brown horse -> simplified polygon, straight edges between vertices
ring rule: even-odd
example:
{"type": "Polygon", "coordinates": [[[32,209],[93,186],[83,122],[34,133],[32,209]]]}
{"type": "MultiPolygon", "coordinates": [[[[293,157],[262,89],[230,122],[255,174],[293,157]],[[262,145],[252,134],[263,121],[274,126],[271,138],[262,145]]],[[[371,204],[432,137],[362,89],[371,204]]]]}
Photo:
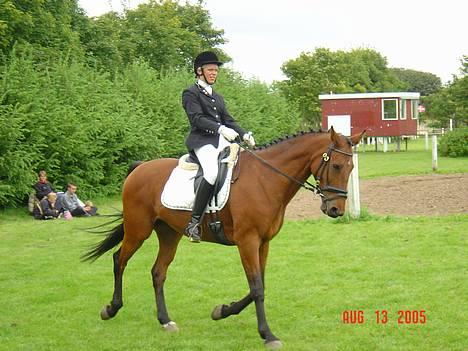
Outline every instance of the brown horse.
{"type": "MultiPolygon", "coordinates": [[[[321,211],[334,218],[343,215],[345,208],[347,181],[352,168],[352,146],[359,142],[363,133],[347,138],[331,129],[327,132],[308,132],[285,138],[252,152],[241,152],[236,171],[236,181],[232,184],[230,198],[221,212],[226,237],[232,244],[237,246],[249,285],[250,291],[245,297],[229,305],[217,305],[212,313],[212,319],[217,320],[239,313],[251,303],[255,302],[258,330],[267,347],[274,349],[282,346],[280,340],[271,332],[266,319],[264,307],[264,294],[265,272],[270,240],[274,238],[282,226],[286,207],[296,193],[312,174],[320,181],[317,190],[322,197],[321,211]]],[[[128,175],[123,188],[123,223],[114,228],[102,242],[84,256],[92,261],[122,242],[121,247],[113,254],[114,268],[114,294],[111,302],[101,310],[101,317],[105,320],[114,317],[123,305],[122,294],[122,276],[128,261],[155,229],[159,240],[159,252],[152,270],[153,284],[155,292],[158,320],[166,331],[178,331],[178,326],[170,319],[166,306],[163,288],[168,268],[175,256],[178,245],[190,216],[190,212],[168,209],[161,204],[161,194],[165,184],[177,163],[177,159],[160,159],[142,163],[128,175]]],[[[215,236],[210,232],[205,221],[202,231],[202,241],[216,242],[215,236]]]]}

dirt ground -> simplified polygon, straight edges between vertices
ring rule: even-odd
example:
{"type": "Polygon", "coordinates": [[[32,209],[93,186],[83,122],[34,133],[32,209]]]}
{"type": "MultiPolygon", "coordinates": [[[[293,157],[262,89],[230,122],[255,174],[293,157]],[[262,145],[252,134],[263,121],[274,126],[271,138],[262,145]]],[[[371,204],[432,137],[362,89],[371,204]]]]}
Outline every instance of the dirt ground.
{"type": "MultiPolygon", "coordinates": [[[[361,208],[365,208],[370,214],[383,215],[398,215],[402,216],[421,215],[443,215],[468,213],[468,172],[458,174],[438,174],[419,176],[386,177],[369,180],[360,180],[360,186],[361,208]]],[[[319,197],[301,188],[287,208],[286,219],[302,219],[317,218],[324,216],[320,210],[320,201],[319,197]]]]}

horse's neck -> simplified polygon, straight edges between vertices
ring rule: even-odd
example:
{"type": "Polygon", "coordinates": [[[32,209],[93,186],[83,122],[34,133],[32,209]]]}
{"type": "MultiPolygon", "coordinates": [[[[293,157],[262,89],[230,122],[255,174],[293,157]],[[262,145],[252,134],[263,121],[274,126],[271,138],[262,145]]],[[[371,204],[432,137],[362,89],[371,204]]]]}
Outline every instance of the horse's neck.
{"type": "MultiPolygon", "coordinates": [[[[280,171],[294,178],[303,183],[311,176],[311,167],[316,170],[321,155],[329,143],[328,134],[316,134],[306,134],[280,143],[258,152],[258,155],[280,171]],[[317,162],[317,166],[313,165],[317,162]]],[[[299,190],[300,186],[296,183],[277,173],[272,170],[264,170],[262,173],[262,181],[269,184],[270,189],[274,190],[277,195],[281,194],[281,200],[287,204],[299,190]]]]}

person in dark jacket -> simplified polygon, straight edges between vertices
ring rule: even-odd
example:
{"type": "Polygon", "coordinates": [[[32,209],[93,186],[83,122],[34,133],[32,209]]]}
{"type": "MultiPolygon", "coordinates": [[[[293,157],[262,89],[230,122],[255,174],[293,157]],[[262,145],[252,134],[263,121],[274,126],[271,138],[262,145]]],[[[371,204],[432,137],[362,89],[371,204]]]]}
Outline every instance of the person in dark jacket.
{"type": "Polygon", "coordinates": [[[43,198],[40,202],[36,204],[33,213],[34,218],[47,220],[50,219],[55,219],[59,217],[59,212],[56,208],[56,204],[57,196],[55,192],[50,192],[47,196],[43,198]]]}
{"type": "Polygon", "coordinates": [[[255,143],[252,133],[246,131],[240,127],[226,109],[223,97],[214,91],[212,86],[216,81],[219,69],[222,63],[214,52],[206,51],[199,54],[194,61],[194,72],[197,80],[195,84],[184,90],[182,96],[182,104],[190,123],[190,131],[186,141],[186,145],[189,151],[195,153],[203,170],[203,178],[196,193],[191,219],[185,231],[191,242],[200,242],[200,222],[207,205],[213,194],[214,185],[218,172],[217,160],[219,152],[240,136],[250,147],[254,147],[255,143]]]}
{"type": "Polygon", "coordinates": [[[47,174],[45,170],[41,170],[39,173],[39,178],[38,183],[34,184],[34,188],[36,193],[36,197],[39,201],[45,198],[49,193],[54,192],[55,192],[53,187],[51,183],[47,180],[47,174]]]}

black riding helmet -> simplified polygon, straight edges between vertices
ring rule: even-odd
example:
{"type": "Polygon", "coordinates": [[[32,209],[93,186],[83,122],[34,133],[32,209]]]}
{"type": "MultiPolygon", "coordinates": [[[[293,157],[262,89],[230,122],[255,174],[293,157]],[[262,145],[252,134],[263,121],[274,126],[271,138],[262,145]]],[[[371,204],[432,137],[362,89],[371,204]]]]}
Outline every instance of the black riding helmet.
{"type": "Polygon", "coordinates": [[[201,67],[206,64],[215,64],[219,66],[223,65],[223,62],[220,61],[215,53],[210,51],[204,51],[197,56],[194,61],[194,72],[197,77],[197,68],[201,67]]]}

